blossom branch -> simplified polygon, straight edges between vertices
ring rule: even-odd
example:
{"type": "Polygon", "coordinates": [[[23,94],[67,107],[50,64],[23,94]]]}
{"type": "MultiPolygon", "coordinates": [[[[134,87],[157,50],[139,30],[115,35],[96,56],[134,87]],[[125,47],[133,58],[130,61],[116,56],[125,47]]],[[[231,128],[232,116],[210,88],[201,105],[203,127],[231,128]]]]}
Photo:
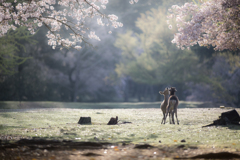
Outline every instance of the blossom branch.
{"type": "MultiPolygon", "coordinates": [[[[227,1],[225,0],[212,0],[210,1],[205,1],[200,5],[192,3],[186,3],[182,6],[177,6],[175,5],[169,10],[172,14],[168,17],[171,19],[175,19],[177,23],[178,33],[175,34],[172,43],[175,43],[179,48],[183,49],[194,45],[198,43],[201,46],[213,46],[215,50],[236,50],[240,49],[240,33],[238,32],[239,28],[240,20],[239,21],[240,13],[240,7],[239,9],[240,1],[238,0],[227,1]]],[[[173,27],[170,24],[169,28],[173,27]]]]}
{"type": "Polygon", "coordinates": [[[103,26],[105,25],[100,18],[104,18],[108,19],[114,28],[122,27],[122,23],[117,22],[118,17],[114,15],[107,15],[107,16],[100,11],[101,7],[95,3],[100,3],[103,9],[108,2],[108,0],[45,0],[41,0],[37,1],[33,0],[29,0],[27,3],[14,1],[14,5],[11,3],[5,2],[5,0],[0,1],[0,37],[5,35],[10,29],[14,29],[19,26],[26,26],[32,35],[34,34],[36,29],[44,24],[49,30],[46,36],[50,39],[48,44],[54,48],[58,45],[65,45],[65,47],[74,47],[80,50],[82,42],[87,43],[88,45],[87,38],[92,39],[101,40],[95,33],[95,32],[88,29],[89,28],[85,22],[87,16],[92,18],[101,16],[97,20],[98,24],[103,26]],[[68,38],[64,40],[62,33],[62,27],[65,27],[66,29],[70,29],[71,33],[70,34],[71,40],[68,38]],[[64,9],[60,10],[56,9],[58,5],[59,6],[64,9]],[[68,20],[72,19],[73,21],[68,20]],[[58,43],[63,42],[65,43],[58,43]]]}

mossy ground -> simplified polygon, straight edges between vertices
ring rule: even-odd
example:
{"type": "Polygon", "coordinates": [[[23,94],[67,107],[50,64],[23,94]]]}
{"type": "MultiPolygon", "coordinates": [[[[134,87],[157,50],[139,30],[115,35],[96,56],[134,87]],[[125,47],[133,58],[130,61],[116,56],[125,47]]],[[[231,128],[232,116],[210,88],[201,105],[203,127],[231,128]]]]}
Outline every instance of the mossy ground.
{"type": "Polygon", "coordinates": [[[212,123],[225,110],[216,108],[207,109],[191,108],[185,108],[183,109],[178,109],[178,117],[180,121],[180,125],[172,125],[167,122],[165,125],[161,125],[162,114],[160,109],[38,109],[21,112],[0,112],[0,131],[1,139],[27,138],[31,137],[40,138],[65,140],[110,142],[111,143],[120,142],[147,143],[156,145],[163,144],[175,144],[182,143],[181,140],[185,140],[187,144],[201,145],[224,146],[240,147],[240,126],[223,126],[202,128],[202,126],[212,123]],[[119,123],[126,121],[130,123],[115,125],[106,125],[110,118],[115,116],[119,117],[119,123]],[[89,117],[92,119],[92,125],[81,125],[77,124],[80,117],[89,117]]]}

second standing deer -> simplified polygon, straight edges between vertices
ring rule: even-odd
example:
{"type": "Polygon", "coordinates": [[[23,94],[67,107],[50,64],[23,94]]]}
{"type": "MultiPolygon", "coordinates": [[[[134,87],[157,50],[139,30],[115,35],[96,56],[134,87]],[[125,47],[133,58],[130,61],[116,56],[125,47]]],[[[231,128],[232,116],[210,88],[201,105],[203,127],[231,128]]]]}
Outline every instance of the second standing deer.
{"type": "Polygon", "coordinates": [[[161,124],[164,122],[165,125],[165,120],[166,110],[168,103],[168,101],[169,89],[167,88],[166,87],[164,91],[159,91],[160,94],[164,96],[164,100],[162,102],[160,107],[163,113],[163,118],[161,124]]]}
{"type": "Polygon", "coordinates": [[[171,87],[169,90],[170,92],[170,96],[168,100],[168,104],[166,110],[166,114],[164,118],[164,123],[165,125],[166,118],[169,113],[170,123],[171,125],[171,123],[175,124],[174,119],[174,113],[177,121],[177,124],[179,124],[179,122],[177,116],[177,108],[179,103],[179,99],[178,98],[175,94],[176,90],[177,91],[175,87],[171,87]]]}

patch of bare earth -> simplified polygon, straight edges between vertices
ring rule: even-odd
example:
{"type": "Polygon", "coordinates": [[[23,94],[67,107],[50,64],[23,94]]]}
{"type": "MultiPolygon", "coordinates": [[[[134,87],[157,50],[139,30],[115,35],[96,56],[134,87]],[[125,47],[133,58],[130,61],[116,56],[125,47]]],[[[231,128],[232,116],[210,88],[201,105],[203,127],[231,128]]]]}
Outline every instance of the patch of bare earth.
{"type": "Polygon", "coordinates": [[[165,158],[176,159],[238,159],[240,158],[240,151],[236,149],[226,148],[212,148],[197,146],[190,146],[185,144],[168,146],[166,145],[153,146],[146,144],[142,144],[140,145],[120,143],[116,144],[105,143],[85,142],[61,141],[38,139],[23,139],[18,141],[9,143],[10,142],[2,142],[0,148],[0,160],[39,160],[37,159],[46,160],[80,160],[78,159],[85,160],[120,160],[155,159],[161,159],[165,158]]]}

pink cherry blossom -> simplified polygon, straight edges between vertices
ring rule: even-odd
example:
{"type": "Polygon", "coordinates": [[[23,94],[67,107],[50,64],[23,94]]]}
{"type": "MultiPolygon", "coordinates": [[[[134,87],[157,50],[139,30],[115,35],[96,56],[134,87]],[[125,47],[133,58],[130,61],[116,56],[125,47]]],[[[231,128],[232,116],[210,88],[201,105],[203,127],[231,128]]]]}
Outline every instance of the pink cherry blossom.
{"type": "Polygon", "coordinates": [[[232,50],[236,50],[240,49],[240,36],[239,27],[240,21],[239,17],[240,9],[238,6],[240,5],[240,0],[230,0],[232,1],[224,0],[210,0],[208,1],[203,1],[200,5],[195,3],[186,3],[182,6],[173,5],[168,11],[172,13],[167,17],[170,19],[175,19],[177,23],[178,33],[175,34],[172,43],[175,43],[178,47],[183,48],[192,46],[198,43],[201,46],[207,46],[211,45],[217,50],[226,50],[224,49],[232,50]]]}
{"type": "MultiPolygon", "coordinates": [[[[39,1],[32,0],[24,2],[19,2],[16,0],[14,1],[15,7],[10,3],[5,0],[1,0],[0,11],[0,37],[4,36],[10,29],[15,29],[19,26],[26,26],[30,32],[30,33],[34,34],[38,27],[46,26],[50,30],[46,35],[48,39],[48,44],[54,49],[60,45],[68,48],[72,47],[80,50],[82,42],[88,43],[86,37],[100,41],[100,39],[90,27],[86,23],[87,19],[97,20],[97,23],[102,26],[109,25],[109,24],[115,28],[121,27],[124,25],[116,20],[119,18],[114,14],[106,15],[101,12],[101,9],[105,9],[107,3],[108,5],[108,0],[37,0],[39,1]],[[70,32],[69,38],[65,38],[62,33],[66,30],[69,30],[70,32]]],[[[133,1],[137,3],[137,0],[133,1]]]]}

